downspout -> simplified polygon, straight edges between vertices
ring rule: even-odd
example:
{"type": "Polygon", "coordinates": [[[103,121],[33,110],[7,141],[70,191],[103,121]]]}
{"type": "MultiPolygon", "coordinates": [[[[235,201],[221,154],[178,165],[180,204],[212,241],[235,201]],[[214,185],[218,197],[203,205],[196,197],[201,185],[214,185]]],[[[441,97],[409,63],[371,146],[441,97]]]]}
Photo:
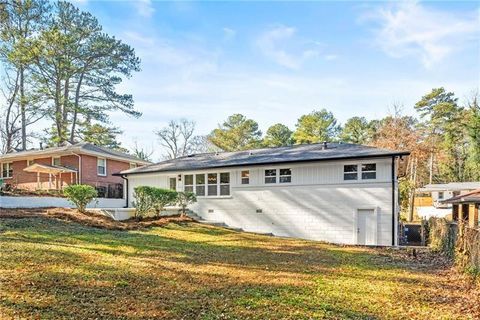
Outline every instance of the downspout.
{"type": "Polygon", "coordinates": [[[392,197],[392,246],[395,246],[395,236],[396,222],[395,215],[396,215],[395,208],[396,210],[395,201],[395,160],[395,156],[392,157],[391,170],[391,177],[392,197]]]}
{"type": "Polygon", "coordinates": [[[80,184],[83,182],[81,181],[82,175],[82,159],[80,155],[73,152],[71,152],[72,154],[78,157],[78,162],[79,166],[77,174],[77,183],[80,184]]]}
{"type": "Polygon", "coordinates": [[[125,180],[126,184],[125,183],[126,188],[124,189],[126,189],[125,193],[126,205],[125,204],[124,208],[128,208],[129,200],[129,181],[127,177],[125,176],[127,175],[120,175],[121,178],[125,180]]]}

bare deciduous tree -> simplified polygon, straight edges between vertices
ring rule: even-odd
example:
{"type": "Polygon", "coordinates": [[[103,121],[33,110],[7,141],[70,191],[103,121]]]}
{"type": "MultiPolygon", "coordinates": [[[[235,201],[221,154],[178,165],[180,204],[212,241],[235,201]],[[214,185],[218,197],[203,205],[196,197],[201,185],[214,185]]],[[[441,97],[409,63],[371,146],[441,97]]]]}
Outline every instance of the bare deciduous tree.
{"type": "Polygon", "coordinates": [[[167,126],[155,132],[159,139],[161,145],[167,149],[167,153],[166,158],[171,159],[175,159],[179,157],[188,155],[190,153],[192,145],[194,138],[195,122],[184,119],[178,120],[171,120],[167,126]]]}

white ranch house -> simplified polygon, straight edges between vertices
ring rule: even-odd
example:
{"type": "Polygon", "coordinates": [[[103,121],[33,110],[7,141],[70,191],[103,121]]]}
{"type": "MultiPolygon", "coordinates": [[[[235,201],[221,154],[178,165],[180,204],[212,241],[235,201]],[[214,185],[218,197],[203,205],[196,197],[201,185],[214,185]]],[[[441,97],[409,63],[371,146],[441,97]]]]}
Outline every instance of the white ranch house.
{"type": "Polygon", "coordinates": [[[398,212],[398,189],[396,173],[397,159],[410,153],[392,151],[359,145],[338,143],[324,143],[234,152],[211,153],[192,155],[120,172],[127,182],[127,207],[133,207],[135,187],[145,185],[194,192],[198,200],[190,209],[204,219],[223,222],[229,226],[253,232],[271,233],[275,235],[325,241],[343,244],[376,245],[388,246],[397,244],[398,212]]]}

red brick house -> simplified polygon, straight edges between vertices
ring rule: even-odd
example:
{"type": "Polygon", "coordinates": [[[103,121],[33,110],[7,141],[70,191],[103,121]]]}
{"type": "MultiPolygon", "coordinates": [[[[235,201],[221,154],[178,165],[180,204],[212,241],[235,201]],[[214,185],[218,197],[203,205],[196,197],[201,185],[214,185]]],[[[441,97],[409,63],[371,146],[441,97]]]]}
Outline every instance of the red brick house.
{"type": "Polygon", "coordinates": [[[29,190],[59,190],[70,184],[87,184],[96,187],[100,197],[123,197],[123,179],[112,174],[151,163],[131,155],[84,142],[71,145],[18,152],[0,155],[0,177],[5,185],[9,185],[14,188],[29,190]]]}

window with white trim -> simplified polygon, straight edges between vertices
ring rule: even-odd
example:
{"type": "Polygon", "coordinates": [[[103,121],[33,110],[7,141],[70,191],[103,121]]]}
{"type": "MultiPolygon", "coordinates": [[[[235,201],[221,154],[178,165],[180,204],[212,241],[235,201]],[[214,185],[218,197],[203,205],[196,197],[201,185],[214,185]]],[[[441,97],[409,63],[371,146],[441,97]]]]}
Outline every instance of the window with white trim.
{"type": "Polygon", "coordinates": [[[230,172],[222,172],[220,173],[212,173],[190,174],[184,176],[184,192],[194,192],[197,196],[202,197],[207,197],[230,196],[230,172]]]}
{"type": "Polygon", "coordinates": [[[193,175],[185,175],[184,178],[184,191],[187,192],[194,192],[194,180],[193,175]]]}
{"type": "Polygon", "coordinates": [[[197,196],[205,196],[205,174],[196,174],[196,179],[195,184],[196,182],[195,192],[197,196]]]}
{"type": "Polygon", "coordinates": [[[13,163],[2,163],[1,166],[2,167],[1,174],[2,174],[1,177],[4,178],[12,178],[13,176],[13,163]]]}
{"type": "Polygon", "coordinates": [[[34,159],[31,159],[27,160],[27,167],[33,165],[35,163],[34,159]]]}
{"type": "Polygon", "coordinates": [[[249,184],[249,179],[250,173],[249,175],[249,170],[245,170],[241,171],[241,182],[242,186],[244,184],[249,184]]]}
{"type": "Polygon", "coordinates": [[[268,169],[266,170],[265,171],[265,183],[268,184],[275,184],[276,182],[276,178],[277,170],[275,169],[268,169]]]}
{"type": "Polygon", "coordinates": [[[107,171],[106,164],[106,159],[104,158],[97,158],[97,175],[102,176],[106,176],[107,171]]]}
{"type": "Polygon", "coordinates": [[[218,177],[217,173],[210,173],[207,175],[208,177],[207,181],[208,185],[207,192],[208,196],[214,196],[218,195],[218,189],[217,185],[218,181],[218,177]]]}
{"type": "Polygon", "coordinates": [[[285,168],[283,169],[279,169],[279,182],[282,183],[291,183],[291,174],[292,176],[291,169],[289,168],[285,168]]]}
{"type": "Polygon", "coordinates": [[[220,187],[219,185],[220,191],[220,195],[222,196],[226,196],[230,195],[230,173],[228,172],[223,172],[225,173],[220,173],[220,187]]]}
{"type": "Polygon", "coordinates": [[[356,164],[351,164],[349,165],[344,165],[344,180],[357,180],[358,178],[358,165],[356,164]]]}
{"type": "Polygon", "coordinates": [[[61,166],[61,158],[59,157],[53,157],[52,160],[52,165],[57,166],[61,166]]]}
{"type": "Polygon", "coordinates": [[[361,167],[362,176],[362,180],[365,180],[376,179],[376,163],[371,163],[367,164],[362,164],[361,167]]]}

